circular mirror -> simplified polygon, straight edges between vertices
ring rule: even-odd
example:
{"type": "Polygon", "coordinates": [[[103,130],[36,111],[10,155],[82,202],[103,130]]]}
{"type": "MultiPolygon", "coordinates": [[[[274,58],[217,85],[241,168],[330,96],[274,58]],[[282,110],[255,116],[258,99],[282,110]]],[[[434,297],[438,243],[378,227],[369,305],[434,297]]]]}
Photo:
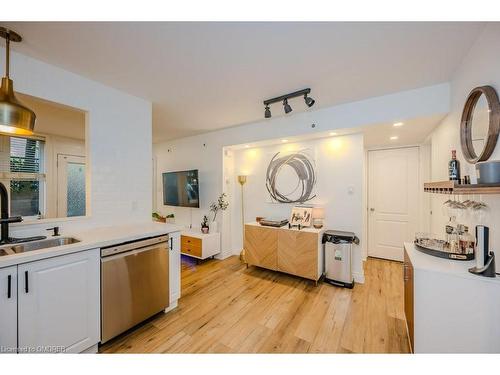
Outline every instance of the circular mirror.
{"type": "Polygon", "coordinates": [[[463,110],[461,124],[461,144],[463,153],[466,160],[471,163],[488,160],[495,148],[500,130],[500,106],[497,94],[493,88],[489,86],[482,86],[472,90],[467,99],[463,110]]]}

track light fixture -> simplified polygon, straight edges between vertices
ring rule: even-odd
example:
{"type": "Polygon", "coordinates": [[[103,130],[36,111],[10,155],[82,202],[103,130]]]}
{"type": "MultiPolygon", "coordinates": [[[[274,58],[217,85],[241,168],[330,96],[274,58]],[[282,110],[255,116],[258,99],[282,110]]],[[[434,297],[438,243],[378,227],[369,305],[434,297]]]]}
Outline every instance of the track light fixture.
{"type": "Polygon", "coordinates": [[[296,97],[303,96],[305,103],[308,107],[312,107],[315,103],[315,100],[308,96],[311,91],[310,87],[305,89],[301,90],[284,95],[270,99],[264,100],[265,110],[265,118],[271,118],[271,112],[269,106],[270,104],[279,102],[283,102],[283,107],[286,114],[292,112],[292,108],[288,103],[288,99],[296,97]]]}
{"type": "Polygon", "coordinates": [[[304,93],[304,99],[305,103],[308,107],[312,107],[314,105],[315,101],[315,100],[310,97],[307,96],[307,92],[305,95],[304,93]]]}
{"type": "Polygon", "coordinates": [[[291,106],[288,103],[287,99],[284,99],[283,104],[284,108],[284,112],[287,114],[291,112],[292,110],[291,106]]]}
{"type": "Polygon", "coordinates": [[[265,110],[265,118],[271,118],[271,113],[270,109],[268,105],[266,105],[265,110]]]}

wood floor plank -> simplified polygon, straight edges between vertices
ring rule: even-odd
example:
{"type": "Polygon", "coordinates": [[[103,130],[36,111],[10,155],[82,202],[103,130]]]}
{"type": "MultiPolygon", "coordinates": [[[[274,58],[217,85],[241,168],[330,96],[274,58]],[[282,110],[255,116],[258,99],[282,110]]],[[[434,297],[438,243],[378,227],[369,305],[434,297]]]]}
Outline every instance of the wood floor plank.
{"type": "Polygon", "coordinates": [[[198,264],[188,257],[182,257],[181,296],[176,309],[166,314],[159,314],[138,327],[101,346],[99,352],[104,353],[335,353],[409,353],[404,317],[403,300],[402,263],[369,258],[365,263],[365,284],[358,284],[351,290],[320,283],[317,287],[308,280],[255,267],[247,267],[235,256],[222,261],[212,260],[198,264]]]}

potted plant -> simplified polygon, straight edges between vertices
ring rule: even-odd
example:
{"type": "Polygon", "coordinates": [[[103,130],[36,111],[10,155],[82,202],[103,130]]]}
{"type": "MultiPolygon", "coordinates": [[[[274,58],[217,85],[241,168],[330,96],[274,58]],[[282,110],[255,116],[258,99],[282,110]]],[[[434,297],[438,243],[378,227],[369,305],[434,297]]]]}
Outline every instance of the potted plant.
{"type": "Polygon", "coordinates": [[[227,209],[229,205],[229,204],[226,200],[226,193],[222,193],[218,198],[217,202],[213,202],[210,207],[210,211],[213,212],[214,216],[212,222],[215,222],[217,216],[218,210],[223,211],[227,209]]]}
{"type": "Polygon", "coordinates": [[[208,217],[209,216],[205,215],[203,216],[203,220],[201,224],[201,229],[202,233],[207,234],[209,233],[208,217]]]}
{"type": "Polygon", "coordinates": [[[172,213],[165,216],[163,216],[157,212],[153,212],[152,215],[153,220],[159,222],[165,223],[169,223],[173,224],[174,222],[174,214],[172,213]]]}
{"type": "Polygon", "coordinates": [[[152,215],[153,220],[159,222],[165,223],[167,218],[161,215],[157,212],[153,212],[152,215]]]}

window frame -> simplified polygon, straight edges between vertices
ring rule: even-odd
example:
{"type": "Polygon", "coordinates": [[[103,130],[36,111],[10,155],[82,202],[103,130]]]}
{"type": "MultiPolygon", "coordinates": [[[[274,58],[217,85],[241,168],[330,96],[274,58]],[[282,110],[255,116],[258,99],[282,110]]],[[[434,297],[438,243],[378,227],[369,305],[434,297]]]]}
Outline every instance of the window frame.
{"type": "Polygon", "coordinates": [[[8,192],[9,206],[9,215],[12,215],[12,194],[10,185],[12,181],[39,181],[39,209],[40,215],[22,216],[24,222],[35,222],[44,218],[46,214],[46,190],[47,186],[46,159],[46,137],[36,135],[30,136],[23,136],[0,133],[0,137],[4,137],[7,139],[9,160],[9,172],[0,171],[0,181],[5,184],[8,192]],[[10,169],[11,147],[11,138],[17,138],[30,139],[39,141],[40,153],[39,164],[40,168],[38,173],[22,172],[11,172],[10,169]],[[16,175],[23,177],[15,179],[16,175]],[[31,174],[34,178],[29,178],[31,174]]]}

